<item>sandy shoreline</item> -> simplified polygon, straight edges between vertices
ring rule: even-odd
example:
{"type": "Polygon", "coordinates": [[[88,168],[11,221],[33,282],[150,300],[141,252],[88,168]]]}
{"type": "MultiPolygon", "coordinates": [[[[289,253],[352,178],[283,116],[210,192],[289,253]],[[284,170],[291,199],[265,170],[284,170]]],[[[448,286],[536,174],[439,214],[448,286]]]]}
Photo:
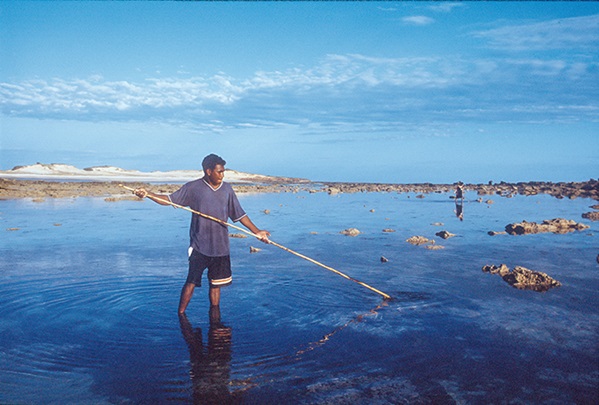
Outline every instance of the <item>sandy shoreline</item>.
{"type": "MultiPolygon", "coordinates": [[[[89,181],[31,180],[0,178],[0,199],[9,199],[28,198],[36,200],[51,198],[105,197],[108,201],[135,198],[131,193],[120,186],[122,184],[132,188],[143,187],[158,193],[172,193],[181,186],[181,182],[159,184],[142,182],[120,181],[89,181]]],[[[382,184],[360,183],[310,182],[294,183],[292,179],[272,179],[265,183],[263,178],[253,183],[247,180],[241,183],[230,181],[237,193],[324,192],[331,194],[343,193],[374,192],[419,193],[422,197],[430,193],[454,193],[456,184],[382,184]]],[[[515,195],[526,195],[547,194],[559,198],[588,198],[599,200],[599,180],[590,180],[586,182],[564,182],[560,183],[540,182],[487,184],[463,184],[464,191],[475,191],[479,195],[495,195],[509,198],[515,195]]]]}

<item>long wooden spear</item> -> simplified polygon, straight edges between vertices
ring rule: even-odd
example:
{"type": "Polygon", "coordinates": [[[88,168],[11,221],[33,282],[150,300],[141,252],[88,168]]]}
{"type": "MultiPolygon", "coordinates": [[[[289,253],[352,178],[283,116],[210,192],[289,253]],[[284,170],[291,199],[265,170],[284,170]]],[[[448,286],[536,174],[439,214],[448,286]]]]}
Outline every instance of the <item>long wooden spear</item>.
{"type": "MultiPolygon", "coordinates": [[[[386,299],[391,299],[391,296],[365,283],[351,277],[333,268],[295,251],[277,243],[269,239],[268,243],[299,257],[315,264],[343,277],[359,284],[381,295],[386,299]]],[[[189,208],[158,197],[152,197],[153,200],[161,202],[174,207],[188,211],[232,228],[236,229],[254,237],[261,239],[259,236],[241,227],[229,223],[220,219],[189,208]]],[[[120,183],[120,186],[135,193],[135,189],[126,186],[120,183]]]]}

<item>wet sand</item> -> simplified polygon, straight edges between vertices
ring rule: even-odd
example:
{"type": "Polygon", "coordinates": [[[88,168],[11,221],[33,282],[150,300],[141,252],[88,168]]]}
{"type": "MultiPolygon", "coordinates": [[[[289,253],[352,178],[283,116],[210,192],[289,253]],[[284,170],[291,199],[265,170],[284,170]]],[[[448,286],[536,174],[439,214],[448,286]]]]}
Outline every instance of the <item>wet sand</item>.
{"type": "MultiPolygon", "coordinates": [[[[8,179],[0,178],[0,199],[30,198],[36,200],[51,198],[103,197],[108,201],[115,201],[123,199],[137,199],[128,191],[119,185],[123,184],[131,188],[143,187],[156,193],[172,193],[180,187],[181,183],[169,183],[161,184],[138,182],[98,181],[55,181],[8,179]]],[[[293,183],[294,179],[274,178],[265,183],[263,177],[260,182],[231,183],[237,193],[322,192],[333,194],[342,193],[375,192],[417,193],[417,197],[423,198],[430,193],[454,193],[457,184],[433,184],[429,183],[413,184],[340,183],[336,182],[309,182],[293,183]]],[[[586,182],[539,182],[472,184],[463,184],[464,192],[473,191],[482,196],[494,195],[508,198],[517,195],[528,195],[547,194],[559,198],[591,198],[599,201],[599,180],[592,179],[586,182]]]]}

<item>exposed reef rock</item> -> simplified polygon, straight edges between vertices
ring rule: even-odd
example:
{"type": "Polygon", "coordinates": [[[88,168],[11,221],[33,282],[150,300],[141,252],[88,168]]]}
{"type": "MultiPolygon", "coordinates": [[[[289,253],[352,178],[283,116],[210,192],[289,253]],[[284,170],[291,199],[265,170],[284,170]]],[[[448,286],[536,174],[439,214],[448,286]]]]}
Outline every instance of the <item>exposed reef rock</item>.
{"type": "Polygon", "coordinates": [[[556,233],[561,234],[588,229],[589,226],[581,223],[577,223],[573,220],[568,220],[561,218],[556,218],[549,220],[545,220],[540,224],[533,222],[521,221],[523,222],[510,224],[505,227],[506,232],[512,235],[536,234],[539,233],[556,233]]]}
{"type": "Polygon", "coordinates": [[[350,228],[339,232],[342,234],[347,236],[351,236],[353,237],[358,235],[361,233],[358,229],[354,228],[350,228]]]}
{"type": "MultiPolygon", "coordinates": [[[[547,182],[525,182],[511,183],[501,182],[494,185],[491,181],[487,184],[463,184],[464,191],[475,191],[479,196],[486,195],[496,195],[502,197],[509,198],[515,195],[526,195],[548,194],[558,198],[591,198],[599,201],[599,180],[591,179],[586,182],[561,182],[557,183],[547,182]]],[[[358,183],[341,183],[325,182],[323,190],[331,194],[344,193],[371,192],[412,192],[423,196],[429,193],[455,193],[455,184],[440,184],[424,183],[402,184],[358,183]]]]}
{"type": "MultiPolygon", "coordinates": [[[[85,174],[86,181],[61,181],[61,176],[54,176],[53,181],[31,180],[25,175],[20,178],[14,176],[10,177],[0,173],[0,199],[15,198],[66,198],[100,196],[113,196],[125,193],[118,183],[123,183],[132,188],[143,187],[157,193],[172,193],[180,187],[181,182],[164,178],[165,184],[151,184],[144,180],[121,179],[113,181],[92,177],[97,172],[88,168],[80,171],[85,174]]],[[[456,184],[437,184],[427,183],[397,184],[312,182],[302,179],[254,175],[247,177],[242,177],[240,171],[234,176],[225,179],[234,186],[235,192],[270,193],[294,193],[302,191],[313,193],[324,192],[333,195],[341,193],[378,192],[415,193],[420,197],[432,193],[454,193],[456,184]],[[237,180],[241,177],[243,182],[237,180]]],[[[495,195],[508,198],[518,194],[523,195],[549,194],[557,198],[591,198],[599,201],[599,180],[592,179],[586,182],[575,182],[561,183],[541,182],[485,184],[464,184],[465,192],[475,192],[479,195],[495,195]]],[[[123,174],[115,168],[113,175],[118,176],[123,174]]]]}
{"type": "Polygon", "coordinates": [[[588,219],[592,221],[599,221],[599,211],[593,211],[595,212],[590,212],[582,214],[582,217],[588,219]]]}
{"type": "Polygon", "coordinates": [[[413,245],[433,244],[434,244],[434,241],[422,236],[413,236],[405,240],[409,243],[413,245]]]}
{"type": "Polygon", "coordinates": [[[456,235],[445,230],[438,232],[434,235],[441,237],[441,238],[446,239],[456,236],[456,235]]]}
{"type": "Polygon", "coordinates": [[[505,282],[518,289],[525,289],[540,292],[545,292],[552,288],[561,286],[561,283],[544,273],[531,270],[521,266],[515,266],[511,271],[504,263],[499,266],[493,265],[487,265],[483,266],[482,271],[492,274],[497,274],[501,276],[505,282]]]}

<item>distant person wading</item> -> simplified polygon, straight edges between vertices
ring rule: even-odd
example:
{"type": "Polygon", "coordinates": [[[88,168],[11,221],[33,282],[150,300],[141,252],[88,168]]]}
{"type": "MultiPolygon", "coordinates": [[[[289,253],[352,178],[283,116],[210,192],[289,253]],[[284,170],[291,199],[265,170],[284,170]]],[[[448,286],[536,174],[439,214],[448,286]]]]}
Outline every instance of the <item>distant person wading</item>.
{"type": "MultiPolygon", "coordinates": [[[[187,183],[170,195],[155,194],[142,188],[135,190],[135,194],[141,198],[147,197],[161,205],[169,205],[168,202],[184,206],[219,219],[225,222],[229,219],[235,222],[239,221],[249,230],[260,238],[263,242],[268,243],[269,232],[256,227],[242,208],[234,191],[230,185],[223,181],[226,162],[219,156],[211,154],[203,158],[202,165],[205,177],[187,183]]],[[[220,302],[220,288],[232,283],[228,229],[222,224],[193,213],[190,228],[189,267],[187,279],[182,289],[178,310],[180,314],[184,313],[192,297],[196,286],[201,286],[201,281],[204,270],[208,268],[209,292],[209,298],[211,306],[218,306],[220,302]]]]}

